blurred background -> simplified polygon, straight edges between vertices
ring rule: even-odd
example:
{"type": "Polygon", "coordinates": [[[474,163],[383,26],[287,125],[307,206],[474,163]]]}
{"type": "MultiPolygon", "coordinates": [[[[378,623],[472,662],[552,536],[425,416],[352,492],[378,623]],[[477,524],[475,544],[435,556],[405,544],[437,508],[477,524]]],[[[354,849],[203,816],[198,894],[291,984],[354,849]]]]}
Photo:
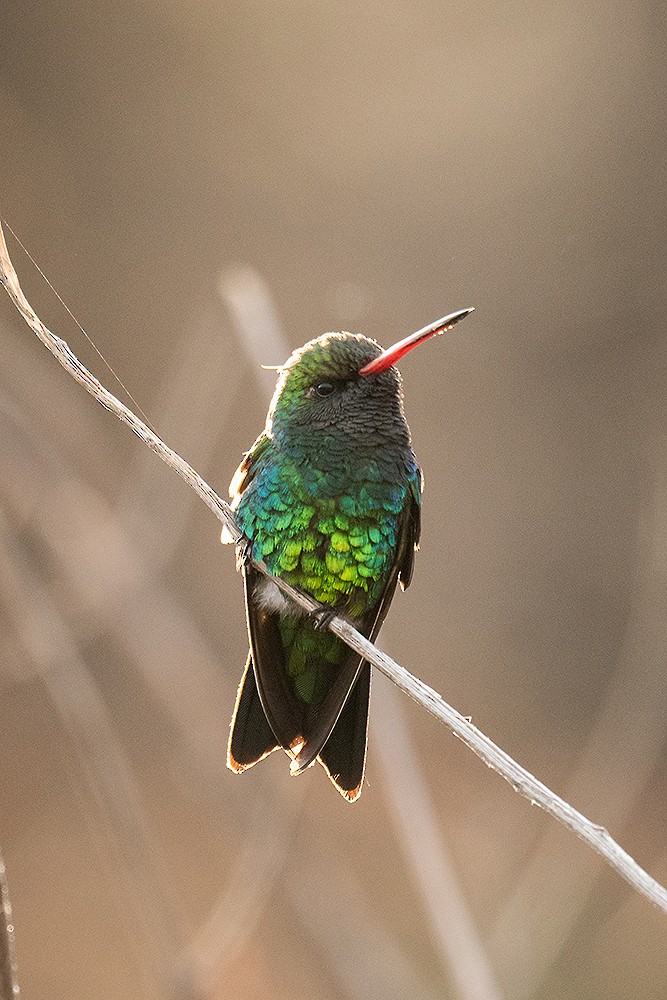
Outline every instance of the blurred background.
{"type": "MultiPolygon", "coordinates": [[[[223,494],[241,455],[262,427],[274,374],[260,370],[326,330],[352,329],[389,344],[454,308],[475,305],[475,317],[403,362],[406,410],[426,480],[422,546],[411,591],[397,597],[381,638],[384,647],[553,788],[613,834],[657,879],[667,881],[666,448],[665,9],[654,0],[532,4],[235,2],[5,3],[0,34],[1,211],[163,437],[223,494]]],[[[293,781],[281,753],[239,779],[224,768],[227,730],[247,649],[240,580],[213,517],[169,470],[64,374],[4,299],[0,303],[0,842],[9,874],[24,997],[156,1000],[238,998],[539,1000],[624,1000],[663,995],[667,982],[666,920],[585,847],[518,796],[422,710],[375,677],[367,786],[354,808],[338,797],[319,767],[293,781]]],[[[122,391],[9,233],[10,253],[37,312],[114,391],[122,391]]]]}

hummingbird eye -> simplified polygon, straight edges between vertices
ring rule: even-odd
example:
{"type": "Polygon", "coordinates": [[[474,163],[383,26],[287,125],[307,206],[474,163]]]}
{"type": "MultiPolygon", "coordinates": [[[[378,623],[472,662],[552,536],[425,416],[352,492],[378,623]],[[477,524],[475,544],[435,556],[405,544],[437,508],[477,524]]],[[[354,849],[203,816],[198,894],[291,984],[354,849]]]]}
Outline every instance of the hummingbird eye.
{"type": "Polygon", "coordinates": [[[335,387],[334,383],[327,381],[322,381],[315,386],[315,392],[317,396],[322,397],[326,397],[331,395],[335,391],[335,387]]]}

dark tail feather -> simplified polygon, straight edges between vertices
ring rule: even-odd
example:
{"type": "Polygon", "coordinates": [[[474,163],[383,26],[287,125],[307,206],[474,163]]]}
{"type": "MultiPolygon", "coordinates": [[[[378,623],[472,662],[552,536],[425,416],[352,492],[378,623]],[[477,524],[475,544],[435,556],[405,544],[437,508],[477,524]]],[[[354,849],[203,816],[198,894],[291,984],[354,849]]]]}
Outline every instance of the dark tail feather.
{"type": "Polygon", "coordinates": [[[256,683],[251,656],[249,656],[239,687],[231,728],[228,746],[227,766],[232,770],[239,773],[255,764],[279,746],[266,718],[260,699],[256,683]]]}
{"type": "Polygon", "coordinates": [[[367,733],[370,687],[370,665],[365,663],[336,723],[318,758],[325,768],[332,782],[343,796],[350,801],[354,801],[360,794],[364,776],[367,740],[367,733]]]}

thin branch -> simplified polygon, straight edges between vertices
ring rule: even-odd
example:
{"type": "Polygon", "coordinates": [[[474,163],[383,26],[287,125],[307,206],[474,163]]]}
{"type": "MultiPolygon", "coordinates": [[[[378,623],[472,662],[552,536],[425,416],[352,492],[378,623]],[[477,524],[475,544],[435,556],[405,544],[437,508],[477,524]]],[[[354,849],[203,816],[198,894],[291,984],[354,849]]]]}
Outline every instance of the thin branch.
{"type": "Polygon", "coordinates": [[[16,976],[16,966],[14,954],[14,931],[8,887],[5,868],[2,856],[0,854],[0,1000],[16,1000],[19,996],[19,988],[16,976]]]}
{"type": "MultiPolygon", "coordinates": [[[[327,627],[350,647],[383,672],[402,690],[443,723],[489,766],[503,776],[518,793],[542,808],[592,847],[634,888],[667,914],[667,890],[644,871],[614,840],[604,828],[592,822],[549,789],[508,755],[467,719],[444,701],[440,695],[379,650],[343,619],[334,618],[327,627]]],[[[235,542],[242,538],[231,509],[199,475],[132,412],[103,386],[76,357],[65,342],[48,330],[31,307],[22,290],[9,256],[0,225],[0,280],[24,320],[69,374],[103,405],[131,428],[135,434],[189,485],[227,528],[235,542]]],[[[318,604],[277,577],[272,577],[279,589],[307,612],[319,610],[318,604]]],[[[270,576],[264,563],[253,563],[259,572],[270,576]]]]}

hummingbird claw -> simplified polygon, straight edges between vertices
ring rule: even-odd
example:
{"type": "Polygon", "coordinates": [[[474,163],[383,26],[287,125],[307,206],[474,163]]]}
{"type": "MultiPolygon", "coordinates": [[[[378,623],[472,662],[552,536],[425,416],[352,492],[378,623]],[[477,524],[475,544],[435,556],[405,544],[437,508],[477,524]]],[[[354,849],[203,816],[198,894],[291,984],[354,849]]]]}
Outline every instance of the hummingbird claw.
{"type": "Polygon", "coordinates": [[[317,631],[324,631],[336,616],[336,612],[334,610],[327,608],[319,608],[309,613],[314,623],[313,627],[317,631]]]}
{"type": "Polygon", "coordinates": [[[242,537],[237,544],[237,564],[239,568],[244,568],[248,566],[252,559],[252,541],[246,537],[242,537]]]}

